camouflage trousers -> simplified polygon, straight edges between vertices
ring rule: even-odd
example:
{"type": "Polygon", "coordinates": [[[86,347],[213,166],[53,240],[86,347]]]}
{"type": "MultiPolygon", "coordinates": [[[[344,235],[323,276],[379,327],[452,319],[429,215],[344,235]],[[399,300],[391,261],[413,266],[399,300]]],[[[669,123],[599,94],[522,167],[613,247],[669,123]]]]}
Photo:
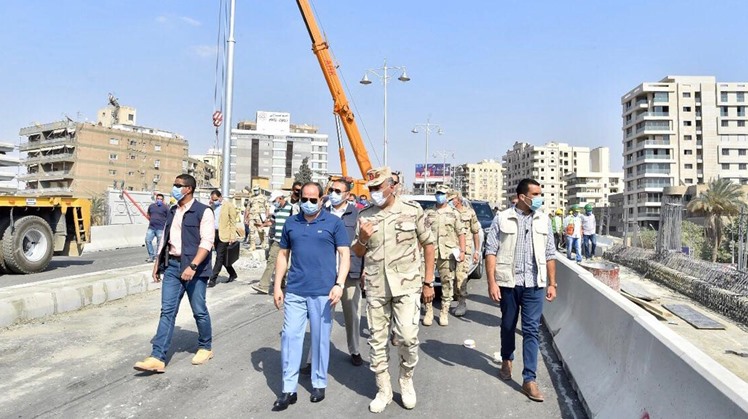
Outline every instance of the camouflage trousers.
{"type": "Polygon", "coordinates": [[[256,226],[253,220],[250,220],[249,227],[250,232],[249,239],[249,245],[254,249],[259,240],[260,248],[266,248],[265,235],[265,228],[256,226]]]}
{"type": "Polygon", "coordinates": [[[467,289],[467,282],[468,272],[470,265],[470,261],[467,255],[464,261],[457,263],[456,274],[456,278],[454,288],[454,299],[458,300],[462,298],[466,298],[468,296],[467,289]]]}
{"type": "Polygon", "coordinates": [[[453,301],[454,287],[456,276],[457,261],[451,256],[447,259],[437,258],[435,262],[435,267],[439,274],[442,290],[442,306],[447,306],[453,301]]]}
{"type": "Polygon", "coordinates": [[[417,292],[397,297],[377,297],[367,296],[367,319],[371,335],[368,341],[370,348],[370,369],[376,373],[387,371],[389,364],[389,358],[390,324],[399,344],[398,351],[402,367],[410,369],[414,368],[418,361],[418,349],[419,343],[418,336],[420,315],[421,293],[417,292]]]}

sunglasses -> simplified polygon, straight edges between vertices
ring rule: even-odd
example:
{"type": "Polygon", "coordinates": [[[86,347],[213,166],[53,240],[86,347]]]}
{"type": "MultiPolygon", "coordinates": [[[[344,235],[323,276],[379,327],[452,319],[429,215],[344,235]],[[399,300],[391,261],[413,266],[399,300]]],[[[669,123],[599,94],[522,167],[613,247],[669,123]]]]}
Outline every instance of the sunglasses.
{"type": "Polygon", "coordinates": [[[317,204],[319,200],[319,198],[307,198],[303,197],[299,199],[301,203],[311,202],[313,204],[317,204]]]}
{"type": "Polygon", "coordinates": [[[339,194],[340,194],[348,192],[347,190],[343,190],[335,188],[332,188],[329,190],[331,194],[333,192],[339,194]]]}

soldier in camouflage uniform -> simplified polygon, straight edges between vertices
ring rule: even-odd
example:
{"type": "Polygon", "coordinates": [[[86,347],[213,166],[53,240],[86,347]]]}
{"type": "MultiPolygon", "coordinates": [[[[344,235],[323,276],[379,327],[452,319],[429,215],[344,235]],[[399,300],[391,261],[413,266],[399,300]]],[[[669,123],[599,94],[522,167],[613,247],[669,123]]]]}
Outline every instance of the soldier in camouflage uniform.
{"type": "Polygon", "coordinates": [[[250,250],[255,250],[257,240],[259,239],[263,250],[268,246],[265,240],[265,224],[268,219],[269,205],[265,196],[261,194],[259,186],[253,186],[252,191],[253,196],[250,200],[248,213],[250,234],[250,250]]]}
{"type": "Polygon", "coordinates": [[[370,367],[375,374],[378,391],[375,398],[369,405],[369,410],[374,413],[382,412],[392,400],[392,387],[388,370],[389,356],[388,341],[391,322],[399,343],[400,372],[399,381],[403,404],[407,410],[416,406],[416,395],[413,385],[413,371],[418,359],[418,327],[421,299],[428,304],[433,299],[434,261],[434,246],[431,231],[426,227],[424,213],[418,204],[402,201],[394,192],[394,186],[390,169],[386,166],[368,171],[366,185],[371,193],[372,205],[360,211],[352,251],[358,256],[364,258],[367,306],[367,318],[371,334],[369,341],[370,349],[370,367]],[[425,279],[421,273],[421,262],[425,258],[425,279]]]}
{"type": "Polygon", "coordinates": [[[453,313],[455,316],[460,317],[466,313],[467,279],[469,268],[471,264],[471,258],[473,263],[478,263],[481,257],[480,240],[481,226],[473,209],[463,203],[461,194],[457,191],[452,190],[447,196],[451,206],[457,211],[465,229],[464,233],[466,238],[466,257],[458,264],[456,274],[456,282],[454,288],[454,297],[458,300],[458,304],[453,313]]]}
{"type": "MultiPolygon", "coordinates": [[[[463,261],[465,257],[465,229],[457,211],[447,204],[447,193],[451,190],[445,185],[439,185],[436,191],[436,207],[425,211],[426,226],[431,229],[435,242],[435,266],[439,273],[442,286],[442,303],[439,322],[442,327],[448,325],[449,310],[453,295],[453,285],[455,278],[457,263],[463,261]],[[458,259],[453,255],[454,248],[459,248],[460,253],[458,259]]],[[[433,323],[434,312],[432,303],[427,303],[423,323],[426,327],[433,323]]]]}

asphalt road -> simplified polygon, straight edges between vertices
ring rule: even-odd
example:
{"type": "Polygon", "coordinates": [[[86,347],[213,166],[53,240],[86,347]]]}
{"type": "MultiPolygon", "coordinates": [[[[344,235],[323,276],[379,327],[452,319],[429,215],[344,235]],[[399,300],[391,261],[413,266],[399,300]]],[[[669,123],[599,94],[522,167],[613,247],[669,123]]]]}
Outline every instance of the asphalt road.
{"type": "MultiPolygon", "coordinates": [[[[186,298],[177,321],[170,360],[165,374],[149,375],[133,371],[132,364],[150,354],[150,341],[156,329],[160,307],[160,293],[156,291],[137,295],[103,305],[0,331],[0,411],[3,417],[123,418],[290,417],[357,417],[368,415],[367,405],[376,392],[373,374],[366,366],[354,367],[349,363],[341,310],[337,310],[333,329],[327,398],[319,404],[309,403],[310,380],[302,376],[299,387],[299,402],[282,413],[270,412],[271,406],[281,388],[280,351],[279,336],[283,315],[273,307],[271,297],[253,294],[248,284],[260,274],[244,270],[237,282],[219,285],[207,293],[213,324],[215,358],[203,366],[191,366],[190,360],[196,348],[197,334],[186,298]]],[[[414,377],[419,404],[412,412],[401,407],[399,395],[380,417],[553,418],[584,418],[583,410],[552,350],[548,333],[543,336],[538,377],[539,386],[546,396],[545,403],[532,402],[519,392],[521,381],[521,350],[516,355],[514,381],[504,382],[497,378],[498,365],[492,355],[499,350],[498,326],[500,311],[487,297],[484,279],[470,282],[470,311],[463,319],[451,318],[449,326],[420,327],[420,360],[414,377]],[[478,343],[475,349],[467,349],[461,344],[469,337],[478,343]]],[[[397,352],[392,349],[391,372],[396,375],[397,352]]],[[[362,354],[368,362],[368,348],[362,336],[362,354]]],[[[361,336],[367,335],[365,319],[361,336]]]]}
{"type": "Polygon", "coordinates": [[[62,256],[54,256],[46,271],[28,275],[0,274],[0,288],[9,286],[32,283],[46,280],[95,272],[104,270],[134,266],[139,264],[146,265],[147,253],[144,246],[135,248],[129,248],[98,252],[86,253],[78,257],[62,256]]]}

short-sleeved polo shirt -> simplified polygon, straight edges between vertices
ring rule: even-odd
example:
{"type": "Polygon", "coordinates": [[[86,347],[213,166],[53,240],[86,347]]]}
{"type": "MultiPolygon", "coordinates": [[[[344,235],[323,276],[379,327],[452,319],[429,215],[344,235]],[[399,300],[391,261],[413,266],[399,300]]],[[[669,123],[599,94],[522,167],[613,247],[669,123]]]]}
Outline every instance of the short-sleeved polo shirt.
{"type": "Polygon", "coordinates": [[[287,280],[287,292],[306,297],[327,295],[335,283],[337,275],[336,263],[337,257],[336,253],[338,247],[349,247],[351,242],[346,231],[345,225],[341,219],[326,211],[322,211],[313,221],[307,221],[302,213],[296,215],[289,218],[284,225],[279,245],[281,249],[289,249],[292,253],[291,264],[287,280]]]}

